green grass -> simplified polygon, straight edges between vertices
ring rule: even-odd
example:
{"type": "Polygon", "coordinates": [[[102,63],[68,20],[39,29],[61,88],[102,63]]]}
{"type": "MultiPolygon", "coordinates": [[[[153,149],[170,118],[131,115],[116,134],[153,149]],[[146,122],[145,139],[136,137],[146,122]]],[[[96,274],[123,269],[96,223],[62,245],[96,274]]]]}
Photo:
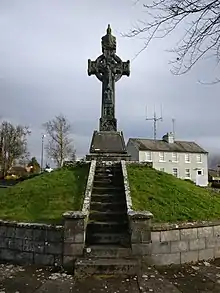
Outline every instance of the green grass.
{"type": "Polygon", "coordinates": [[[85,188],[89,170],[89,164],[82,164],[84,165],[59,169],[49,173],[45,173],[30,179],[28,179],[12,187],[0,189],[0,219],[22,221],[45,223],[60,223],[62,220],[62,213],[68,210],[81,210],[83,202],[85,188]]]}
{"type": "Polygon", "coordinates": [[[199,220],[209,220],[220,219],[220,198],[216,193],[209,191],[204,188],[196,186],[190,182],[178,179],[173,176],[146,166],[134,165],[133,164],[127,166],[129,180],[133,205],[133,209],[140,211],[147,210],[153,213],[154,217],[154,222],[181,222],[199,220]]]}

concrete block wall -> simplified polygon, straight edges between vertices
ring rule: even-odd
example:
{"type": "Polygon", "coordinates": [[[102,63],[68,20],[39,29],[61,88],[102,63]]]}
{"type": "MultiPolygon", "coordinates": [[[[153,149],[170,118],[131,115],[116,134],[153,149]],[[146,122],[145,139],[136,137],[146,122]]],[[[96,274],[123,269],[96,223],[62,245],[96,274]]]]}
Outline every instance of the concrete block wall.
{"type": "Polygon", "coordinates": [[[172,227],[166,227],[165,229],[157,227],[153,225],[151,232],[151,242],[149,246],[149,252],[147,258],[150,263],[157,265],[182,264],[184,263],[195,262],[204,260],[208,260],[220,257],[220,222],[214,223],[207,222],[202,224],[200,223],[188,224],[182,225],[178,228],[174,228],[175,225],[169,225],[172,227]]]}
{"type": "Polygon", "coordinates": [[[0,221],[0,261],[13,262],[17,264],[34,264],[39,265],[58,266],[62,266],[63,244],[63,226],[55,226],[51,225],[39,224],[20,223],[12,222],[0,221]]]}

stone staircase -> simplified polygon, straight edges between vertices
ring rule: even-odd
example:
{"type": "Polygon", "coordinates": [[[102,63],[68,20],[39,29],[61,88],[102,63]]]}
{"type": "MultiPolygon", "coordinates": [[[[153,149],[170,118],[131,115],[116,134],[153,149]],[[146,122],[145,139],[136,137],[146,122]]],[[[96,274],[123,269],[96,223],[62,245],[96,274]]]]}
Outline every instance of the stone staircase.
{"type": "Polygon", "coordinates": [[[86,232],[86,245],[83,259],[76,260],[75,271],[78,274],[84,273],[89,274],[124,274],[131,275],[136,274],[137,268],[137,260],[133,258],[131,254],[130,239],[125,196],[124,185],[121,164],[120,162],[109,165],[105,163],[97,163],[91,199],[89,219],[86,232]]]}

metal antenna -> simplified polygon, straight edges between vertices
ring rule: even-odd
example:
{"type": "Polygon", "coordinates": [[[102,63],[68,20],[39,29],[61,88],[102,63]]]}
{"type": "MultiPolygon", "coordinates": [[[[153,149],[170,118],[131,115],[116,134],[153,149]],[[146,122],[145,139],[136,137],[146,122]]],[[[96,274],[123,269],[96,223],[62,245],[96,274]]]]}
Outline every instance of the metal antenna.
{"type": "Polygon", "coordinates": [[[161,108],[161,116],[159,117],[157,117],[155,109],[155,105],[154,108],[154,114],[153,118],[148,118],[147,115],[147,106],[146,109],[146,120],[151,121],[153,120],[154,128],[154,140],[156,140],[157,136],[157,122],[162,121],[163,121],[162,114],[162,105],[161,108]]]}
{"type": "Polygon", "coordinates": [[[176,119],[172,118],[172,122],[173,132],[173,136],[175,140],[175,120],[176,119]]]}

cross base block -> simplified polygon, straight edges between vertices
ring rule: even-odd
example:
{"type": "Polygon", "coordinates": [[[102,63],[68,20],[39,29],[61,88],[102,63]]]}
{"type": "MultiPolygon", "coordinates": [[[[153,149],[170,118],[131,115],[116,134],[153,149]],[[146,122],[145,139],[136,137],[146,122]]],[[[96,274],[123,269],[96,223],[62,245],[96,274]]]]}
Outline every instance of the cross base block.
{"type": "Polygon", "coordinates": [[[127,152],[123,135],[123,133],[118,131],[94,131],[90,148],[90,154],[86,156],[87,160],[97,159],[98,160],[109,161],[130,160],[130,157],[127,152]]]}

